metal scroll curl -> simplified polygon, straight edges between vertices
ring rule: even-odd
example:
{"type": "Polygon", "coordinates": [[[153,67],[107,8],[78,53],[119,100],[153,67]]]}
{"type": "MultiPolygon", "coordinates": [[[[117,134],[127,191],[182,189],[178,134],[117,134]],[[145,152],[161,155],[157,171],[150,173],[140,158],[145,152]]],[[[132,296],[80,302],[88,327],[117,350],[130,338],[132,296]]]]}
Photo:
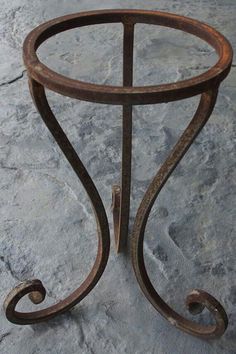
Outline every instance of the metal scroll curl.
{"type": "Polygon", "coordinates": [[[215,325],[202,325],[183,317],[172,309],[159,295],[153,286],[149,277],[145,266],[143,248],[145,229],[149,215],[155,200],[171,174],[187,151],[190,146],[209,118],[216,102],[218,88],[204,92],[201,96],[200,103],[194,116],[179,140],[176,144],[168,157],[159,170],[149,186],[140,205],[135,219],[132,238],[132,261],[137,280],[146,297],[158,312],[168,320],[172,324],[178,328],[192,335],[205,338],[211,338],[220,337],[226,330],[228,323],[226,312],[220,303],[211,295],[204,291],[196,289],[192,290],[186,299],[186,305],[188,309],[192,314],[196,314],[201,313],[205,307],[212,313],[215,321],[215,325]]]}
{"type": "Polygon", "coordinates": [[[92,180],[84,166],[60,125],[57,121],[48,103],[43,86],[29,77],[29,81],[30,91],[35,104],[43,120],[51,133],[73,169],[79,178],[89,197],[92,204],[97,223],[98,243],[98,248],[95,262],[89,274],[82,284],[71,294],[63,300],[52,306],[38,311],[24,313],[16,311],[16,307],[18,303],[23,296],[28,295],[31,301],[35,304],[41,303],[45,299],[46,291],[41,281],[36,279],[23,282],[14,288],[7,296],[4,303],[4,307],[7,319],[16,324],[30,324],[47,320],[70,309],[83,299],[94,287],[100,278],[106,266],[109,254],[110,244],[109,228],[106,213],[104,207],[98,192],[92,180]]]}

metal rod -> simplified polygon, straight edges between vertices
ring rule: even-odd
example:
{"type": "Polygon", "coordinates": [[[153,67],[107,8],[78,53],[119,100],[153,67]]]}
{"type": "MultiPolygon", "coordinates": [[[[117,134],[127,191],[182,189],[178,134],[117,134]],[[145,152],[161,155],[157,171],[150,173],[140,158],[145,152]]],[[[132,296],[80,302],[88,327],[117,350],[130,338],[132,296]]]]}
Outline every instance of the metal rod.
{"type": "Polygon", "coordinates": [[[146,297],[158,312],[176,327],[192,335],[204,338],[213,338],[220,337],[226,330],[228,323],[227,315],[221,304],[211,295],[203,290],[197,289],[192,290],[186,299],[186,304],[190,313],[195,314],[200,314],[205,307],[211,312],[215,319],[215,325],[204,325],[197,323],[182,316],[170,307],[160,296],[156,291],[149,277],[145,266],[143,248],[145,228],[152,207],[158,195],[170,176],[208,120],[214,108],[218,91],[217,87],[215,89],[202,94],[200,102],[197,111],[186,129],[157,173],[148,188],[139,207],[134,224],[133,230],[131,250],[132,250],[132,261],[136,276],[140,286],[146,297]]]}
{"type": "MultiPolygon", "coordinates": [[[[132,105],[128,104],[123,105],[122,132],[122,149],[121,186],[113,186],[113,207],[114,229],[116,249],[118,254],[125,247],[127,242],[129,225],[130,193],[131,181],[131,171],[132,149],[132,105]]],[[[123,48],[123,86],[132,86],[133,78],[133,55],[134,33],[134,23],[124,23],[123,48]]]]}
{"type": "Polygon", "coordinates": [[[49,130],[74,171],[80,180],[87,193],[92,204],[97,224],[98,242],[98,246],[97,255],[93,266],[89,274],[80,286],[64,299],[59,301],[53,305],[40,310],[26,313],[16,311],[16,307],[21,298],[27,294],[32,302],[36,304],[43,302],[46,295],[46,290],[39,279],[35,279],[22,282],[9,293],[4,302],[5,313],[8,320],[16,324],[26,325],[43,321],[50,319],[57,315],[66,311],[78,303],[92,290],[99,280],[106,266],[108,260],[110,245],[110,241],[109,228],[105,209],[99,194],[92,180],[80,159],[54,115],[48,103],[45,93],[44,87],[29,77],[29,81],[30,91],[35,104],[44,122],[49,130]]]}

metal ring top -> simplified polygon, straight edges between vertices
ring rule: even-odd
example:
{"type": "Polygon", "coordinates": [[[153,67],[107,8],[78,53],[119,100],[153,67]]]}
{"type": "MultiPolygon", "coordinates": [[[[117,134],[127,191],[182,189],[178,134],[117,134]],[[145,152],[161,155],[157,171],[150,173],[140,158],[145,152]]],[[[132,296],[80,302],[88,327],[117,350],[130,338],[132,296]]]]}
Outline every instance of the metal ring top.
{"type": "Polygon", "coordinates": [[[190,97],[201,93],[219,85],[222,80],[227,76],[231,66],[233,53],[231,45],[225,37],[213,28],[206,24],[190,18],[174,14],[156,11],[132,10],[100,10],[78,13],[64,16],[51,20],[40,25],[28,34],[24,42],[23,49],[24,62],[31,77],[49,89],[64,95],[74,98],[94,102],[110,104],[130,104],[135,105],[150,104],[173,101],[190,97]],[[162,84],[161,85],[128,87],[102,85],[94,84],[72,79],[64,76],[50,69],[39,61],[36,52],[40,44],[52,36],[63,31],[78,27],[96,24],[107,23],[116,23],[120,22],[126,25],[138,23],[154,24],[173,28],[184,31],[197,36],[205,41],[215,49],[219,56],[218,62],[206,72],[192,78],[174,83],[162,84]]]}

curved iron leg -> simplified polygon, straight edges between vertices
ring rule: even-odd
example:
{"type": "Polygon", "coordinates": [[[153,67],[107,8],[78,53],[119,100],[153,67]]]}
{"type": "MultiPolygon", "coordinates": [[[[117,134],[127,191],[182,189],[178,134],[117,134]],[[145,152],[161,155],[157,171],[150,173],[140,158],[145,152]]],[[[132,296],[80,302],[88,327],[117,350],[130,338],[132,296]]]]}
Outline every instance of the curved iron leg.
{"type": "Polygon", "coordinates": [[[228,321],[226,313],[220,303],[211,295],[201,290],[195,289],[189,294],[186,300],[186,304],[190,312],[194,314],[200,313],[206,307],[213,315],[215,319],[215,325],[208,326],[204,326],[184,318],[167,305],[164,301],[158,294],[154,288],[148,276],[144,261],[143,246],[145,229],[151,209],[159,193],[171,174],[207,121],[211,114],[214,107],[217,95],[217,89],[202,94],[198,108],[192,120],[186,129],[168,157],[152,181],[146,192],[138,210],[134,225],[132,241],[132,259],[133,265],[137,279],[142,290],[147,298],[155,308],[162,315],[172,324],[184,331],[193,335],[206,338],[212,338],[221,336],[227,328],[228,321]]]}
{"type": "Polygon", "coordinates": [[[77,290],[63,300],[54,305],[42,310],[27,313],[17,312],[15,308],[20,299],[27,294],[33,303],[37,304],[43,301],[46,295],[46,291],[41,281],[36,279],[35,280],[23,282],[11,291],[4,302],[4,307],[8,320],[17,324],[29,324],[44,321],[68,310],[79,302],[94,288],[101,276],[106,266],[109,254],[110,242],[108,222],[103,204],[96,188],[92,180],[79,157],[60,126],[51,110],[46,97],[44,87],[35,81],[29,78],[30,91],[35,104],[42,118],[73,169],[79,178],[87,193],[92,204],[96,219],[98,236],[98,249],[96,259],[92,269],[87,277],[77,290]]]}

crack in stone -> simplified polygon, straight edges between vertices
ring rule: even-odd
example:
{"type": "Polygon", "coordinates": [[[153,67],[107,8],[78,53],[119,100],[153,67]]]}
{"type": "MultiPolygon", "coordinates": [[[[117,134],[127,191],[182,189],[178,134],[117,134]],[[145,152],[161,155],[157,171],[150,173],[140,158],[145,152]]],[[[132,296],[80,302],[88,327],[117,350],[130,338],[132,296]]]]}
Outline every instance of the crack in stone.
{"type": "Polygon", "coordinates": [[[18,168],[16,167],[11,166],[13,167],[9,166],[8,166],[1,164],[0,165],[0,169],[14,170],[18,170],[18,168]]]}
{"type": "Polygon", "coordinates": [[[22,78],[23,78],[25,71],[26,73],[26,68],[25,70],[23,70],[21,74],[18,76],[8,81],[4,82],[0,84],[0,87],[3,86],[11,84],[21,79],[22,78]]]}
{"type": "Polygon", "coordinates": [[[4,339],[5,338],[11,334],[11,332],[5,332],[7,333],[3,333],[1,336],[0,334],[0,344],[4,339]]]}

